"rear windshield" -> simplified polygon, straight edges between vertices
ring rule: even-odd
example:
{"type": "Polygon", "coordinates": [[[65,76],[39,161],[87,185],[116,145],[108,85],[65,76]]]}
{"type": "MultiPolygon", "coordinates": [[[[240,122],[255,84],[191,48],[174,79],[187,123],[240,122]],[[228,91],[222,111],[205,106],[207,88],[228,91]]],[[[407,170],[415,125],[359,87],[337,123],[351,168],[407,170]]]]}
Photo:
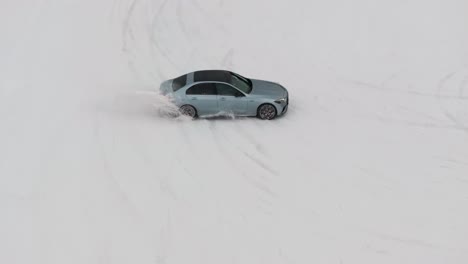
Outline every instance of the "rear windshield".
{"type": "Polygon", "coordinates": [[[187,75],[182,75],[182,76],[175,78],[172,83],[172,87],[174,92],[185,86],[187,83],[187,75]]]}

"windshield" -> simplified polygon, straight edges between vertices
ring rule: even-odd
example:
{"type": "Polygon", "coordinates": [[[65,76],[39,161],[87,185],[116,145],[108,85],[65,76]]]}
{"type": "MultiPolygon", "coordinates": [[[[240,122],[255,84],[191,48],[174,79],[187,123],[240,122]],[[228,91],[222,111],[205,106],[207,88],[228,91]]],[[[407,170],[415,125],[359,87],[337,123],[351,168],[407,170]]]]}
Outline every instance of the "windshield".
{"type": "Polygon", "coordinates": [[[230,84],[236,87],[242,91],[242,92],[247,93],[247,94],[251,92],[252,88],[252,82],[248,79],[237,74],[230,72],[231,73],[231,77],[229,81],[230,84]]]}

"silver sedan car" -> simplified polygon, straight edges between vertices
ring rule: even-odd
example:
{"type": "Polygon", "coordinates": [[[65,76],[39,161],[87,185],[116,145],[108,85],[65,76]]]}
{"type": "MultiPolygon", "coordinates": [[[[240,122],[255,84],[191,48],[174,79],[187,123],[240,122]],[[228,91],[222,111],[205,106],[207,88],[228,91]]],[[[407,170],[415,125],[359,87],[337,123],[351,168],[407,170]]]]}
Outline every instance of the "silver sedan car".
{"type": "Polygon", "coordinates": [[[270,120],[287,112],[289,101],[288,91],[284,87],[277,83],[266,81],[247,78],[233,72],[221,70],[203,70],[189,73],[176,78],[165,81],[161,83],[160,88],[161,93],[169,98],[179,109],[182,114],[193,118],[200,117],[218,115],[251,116],[256,116],[262,119],[270,120]]]}

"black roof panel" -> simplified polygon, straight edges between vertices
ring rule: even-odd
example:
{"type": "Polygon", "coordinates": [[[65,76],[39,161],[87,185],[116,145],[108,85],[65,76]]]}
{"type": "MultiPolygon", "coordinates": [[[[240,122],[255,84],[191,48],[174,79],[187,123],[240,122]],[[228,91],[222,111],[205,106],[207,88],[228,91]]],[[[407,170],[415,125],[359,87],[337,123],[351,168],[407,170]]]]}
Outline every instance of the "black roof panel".
{"type": "Polygon", "coordinates": [[[204,71],[200,71],[194,72],[194,82],[211,81],[225,82],[229,82],[229,81],[231,77],[230,73],[228,71],[218,70],[202,70],[204,71]]]}

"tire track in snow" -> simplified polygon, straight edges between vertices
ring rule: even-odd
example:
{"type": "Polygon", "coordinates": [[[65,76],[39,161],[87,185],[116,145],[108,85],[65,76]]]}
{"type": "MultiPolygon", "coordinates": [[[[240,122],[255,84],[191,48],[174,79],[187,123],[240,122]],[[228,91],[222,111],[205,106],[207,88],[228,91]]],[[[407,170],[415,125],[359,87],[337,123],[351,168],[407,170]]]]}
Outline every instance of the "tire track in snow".
{"type": "Polygon", "coordinates": [[[138,0],[132,0],[126,12],[123,22],[122,33],[123,45],[123,49],[124,51],[128,51],[128,39],[129,37],[131,42],[135,40],[135,36],[134,35],[133,30],[130,24],[131,23],[131,19],[133,16],[138,0]]]}
{"type": "MultiPolygon", "coordinates": [[[[465,132],[466,133],[468,133],[468,126],[467,126],[455,115],[446,108],[443,104],[442,100],[440,96],[443,90],[447,88],[447,82],[455,77],[458,72],[459,71],[454,71],[444,76],[439,82],[437,86],[437,89],[436,96],[438,100],[440,109],[446,118],[452,122],[455,128],[465,132]]],[[[458,86],[458,87],[463,86],[463,80],[458,86]]],[[[459,92],[459,97],[462,92],[460,94],[460,89],[459,92]]]]}
{"type": "MultiPolygon", "coordinates": [[[[147,244],[155,243],[157,247],[155,249],[155,263],[167,263],[169,256],[169,250],[171,246],[173,229],[171,207],[172,202],[183,202],[179,198],[170,182],[170,178],[173,174],[169,168],[171,163],[168,156],[167,160],[155,159],[148,150],[150,146],[159,146],[154,141],[148,142],[142,142],[141,139],[149,139],[145,136],[135,136],[134,133],[139,134],[137,129],[127,122],[126,126],[117,130],[121,136],[119,142],[126,141],[133,149],[133,153],[137,153],[138,159],[141,162],[148,168],[145,172],[157,172],[155,173],[144,173],[146,179],[139,179],[141,181],[145,180],[146,184],[151,186],[152,179],[156,179],[160,192],[154,192],[155,198],[156,196],[162,205],[158,210],[162,213],[158,214],[158,218],[162,218],[159,223],[159,227],[154,227],[155,223],[150,222],[148,216],[148,212],[140,212],[136,215],[140,222],[150,229],[155,228],[154,232],[148,232],[154,236],[148,236],[149,241],[147,244]]],[[[115,169],[108,169],[109,171],[116,170],[123,165],[117,160],[113,160],[107,157],[108,152],[105,148],[112,145],[102,143],[105,138],[102,138],[100,130],[108,128],[115,129],[119,127],[109,119],[100,118],[97,124],[99,136],[100,140],[98,142],[103,149],[102,151],[108,167],[115,167],[115,169]]],[[[139,211],[134,202],[132,202],[136,211],[139,211]]],[[[114,175],[115,182],[120,182],[114,175]]],[[[122,193],[129,195],[121,188],[122,193]]],[[[147,188],[146,194],[152,188],[147,188]]],[[[134,174],[142,177],[141,173],[134,174]]],[[[103,133],[109,135],[116,133],[108,133],[103,133]]],[[[136,178],[132,181],[139,181],[136,178]]],[[[145,199],[152,198],[146,196],[145,199]]],[[[128,198],[129,202],[132,199],[128,198]]]]}
{"type": "Polygon", "coordinates": [[[252,154],[249,153],[249,152],[239,148],[236,148],[241,152],[256,164],[256,165],[264,170],[269,173],[273,175],[278,176],[279,174],[268,165],[252,154]]]}
{"type": "MultiPolygon", "coordinates": [[[[193,174],[200,179],[201,183],[202,195],[211,200],[213,199],[209,197],[216,197],[215,202],[217,208],[226,208],[228,213],[233,210],[230,205],[237,194],[234,190],[246,192],[247,197],[253,196],[249,206],[255,206],[261,212],[265,214],[271,214],[270,209],[272,205],[270,194],[271,190],[266,186],[257,180],[249,176],[249,171],[230,154],[230,142],[220,145],[219,141],[224,139],[217,136],[223,132],[214,127],[217,120],[195,120],[192,122],[187,122],[183,127],[184,132],[181,132],[184,136],[187,148],[192,154],[190,156],[197,164],[201,153],[201,163],[209,161],[214,166],[208,170],[202,167],[198,168],[190,167],[192,171],[199,172],[193,174]],[[201,132],[204,136],[202,141],[199,140],[198,136],[201,132]],[[211,175],[211,169],[218,172],[211,175]],[[252,191],[246,191],[245,185],[252,191]],[[194,150],[202,150],[200,153],[194,150]],[[218,194],[219,190],[224,194],[218,194]],[[209,155],[203,154],[204,153],[212,153],[209,155]]],[[[244,208],[238,213],[245,218],[245,209],[244,208]]],[[[220,210],[221,215],[227,214],[224,209],[220,210]]]]}
{"type": "MultiPolygon", "coordinates": [[[[159,82],[168,78],[167,77],[164,70],[156,66],[168,63],[173,68],[179,70],[177,63],[168,55],[168,51],[161,46],[160,42],[162,38],[157,39],[157,35],[161,35],[161,30],[159,25],[164,14],[165,9],[169,1],[165,0],[156,8],[156,12],[151,17],[148,23],[144,23],[146,16],[139,15],[143,9],[147,10],[151,6],[144,6],[150,3],[143,3],[139,0],[132,0],[128,6],[124,11],[122,31],[122,50],[127,57],[128,66],[136,77],[145,74],[149,75],[155,82],[159,82]],[[146,31],[142,32],[134,29],[134,26],[139,26],[141,22],[146,31]],[[147,61],[148,55],[144,53],[149,52],[150,61],[147,61]],[[142,43],[145,43],[149,46],[141,46],[142,43]],[[147,40],[147,42],[141,41],[143,39],[147,40]]],[[[151,11],[146,13],[151,13],[151,11]]]]}
{"type": "Polygon", "coordinates": [[[244,139],[248,141],[251,145],[255,146],[256,150],[263,156],[268,157],[270,157],[270,154],[266,149],[265,145],[259,142],[258,138],[254,138],[251,133],[247,132],[248,131],[244,128],[245,126],[239,124],[239,122],[234,122],[235,127],[237,132],[241,134],[242,134],[243,138],[244,139]]]}
{"type": "Polygon", "coordinates": [[[191,40],[190,34],[190,31],[188,30],[186,25],[184,21],[183,14],[183,6],[182,1],[184,0],[177,0],[177,5],[175,11],[177,19],[178,24],[180,29],[183,34],[183,35],[187,42],[191,40]]]}
{"type": "Polygon", "coordinates": [[[114,174],[111,167],[110,162],[108,155],[102,142],[102,138],[101,134],[102,134],[100,125],[101,119],[97,112],[94,116],[94,122],[93,126],[94,136],[96,140],[96,144],[99,151],[98,155],[100,156],[105,174],[122,198],[122,200],[129,204],[133,208],[135,215],[142,215],[138,212],[138,208],[128,196],[128,194],[123,189],[121,184],[114,174]]]}
{"type": "Polygon", "coordinates": [[[221,62],[221,66],[229,70],[233,70],[234,66],[233,63],[234,49],[232,48],[230,48],[226,53],[223,58],[221,62]]]}
{"type": "MultiPolygon", "coordinates": [[[[468,128],[464,127],[454,115],[443,106],[443,101],[458,102],[462,103],[464,100],[468,100],[468,98],[461,97],[457,95],[452,95],[449,93],[443,93],[447,82],[454,78],[458,71],[454,71],[447,74],[440,79],[436,87],[436,90],[434,94],[422,93],[414,91],[405,91],[390,89],[384,89],[378,85],[366,82],[353,80],[347,80],[351,83],[359,87],[374,89],[375,91],[403,93],[403,94],[433,98],[437,100],[444,116],[450,121],[450,124],[443,124],[444,122],[430,115],[410,109],[407,107],[398,106],[398,107],[417,115],[423,115],[427,118],[433,121],[440,121],[438,122],[427,122],[411,121],[396,119],[390,117],[380,115],[376,118],[382,122],[398,124],[409,126],[427,128],[448,129],[452,129],[465,131],[468,128]]],[[[345,80],[342,77],[341,80],[345,80]]]]}
{"type": "MultiPolygon", "coordinates": [[[[166,8],[166,6],[169,2],[168,0],[164,0],[161,4],[157,11],[153,16],[151,24],[151,30],[149,38],[151,45],[151,47],[155,48],[158,53],[169,63],[170,63],[173,68],[179,71],[180,71],[180,69],[177,63],[168,55],[168,51],[164,49],[162,45],[158,42],[162,40],[160,39],[162,38],[157,39],[157,35],[162,35],[161,30],[159,26],[159,19],[163,17],[163,14],[166,8]]],[[[162,64],[160,61],[158,65],[162,64]]],[[[176,40],[171,40],[174,41],[176,40]]]]}
{"type": "MultiPolygon", "coordinates": [[[[146,144],[140,140],[148,137],[142,136],[132,139],[136,142],[131,145],[135,148],[135,152],[140,153],[140,156],[147,166],[148,168],[152,168],[151,171],[158,172],[154,174],[158,180],[160,191],[165,194],[170,198],[176,201],[181,202],[175,190],[170,181],[171,177],[175,175],[172,169],[178,166],[169,166],[174,163],[174,160],[169,157],[166,157],[165,153],[161,153],[163,154],[158,156],[157,160],[154,155],[151,155],[152,152],[150,146],[158,146],[159,144],[146,144]],[[164,171],[164,173],[159,173],[160,171],[164,171]]],[[[157,152],[158,154],[161,152],[157,152]]]]}
{"type": "Polygon", "coordinates": [[[468,74],[466,74],[466,75],[460,83],[459,85],[458,98],[463,99],[461,100],[465,99],[468,99],[468,98],[465,98],[464,95],[465,90],[468,85],[468,74]]]}
{"type": "Polygon", "coordinates": [[[207,21],[209,22],[205,24],[214,26],[219,30],[223,32],[226,32],[227,30],[222,23],[219,23],[218,20],[212,19],[213,15],[208,13],[201,5],[199,1],[198,0],[189,1],[196,9],[198,9],[203,18],[207,21]]]}
{"type": "MultiPolygon", "coordinates": [[[[381,87],[380,85],[362,81],[356,80],[352,80],[340,78],[340,80],[362,88],[372,89],[376,91],[388,93],[393,93],[408,94],[414,96],[422,97],[435,98],[436,97],[440,99],[453,100],[468,100],[468,96],[464,96],[445,94],[439,93],[437,92],[433,94],[431,93],[426,93],[413,90],[391,89],[386,89],[381,87]]],[[[449,80],[455,72],[447,75],[442,79],[448,78],[449,80]]]]}
{"type": "MultiPolygon", "coordinates": [[[[237,164],[243,164],[243,162],[240,162],[237,155],[232,155],[227,151],[225,149],[226,144],[221,144],[221,142],[226,142],[233,146],[237,145],[233,142],[220,131],[216,129],[216,122],[211,122],[209,125],[210,132],[213,137],[213,140],[216,145],[218,149],[224,156],[226,161],[233,162],[237,164]]],[[[257,177],[246,176],[250,174],[241,168],[243,166],[233,165],[230,166],[234,169],[254,186],[265,194],[271,199],[277,197],[277,193],[273,191],[267,182],[269,179],[268,177],[260,175],[254,175],[257,177]]],[[[243,156],[247,158],[252,164],[264,171],[267,175],[271,174],[271,170],[266,166],[262,163],[258,163],[258,159],[252,159],[252,156],[245,151],[239,151],[239,147],[236,147],[237,151],[243,154],[243,156]]]]}

